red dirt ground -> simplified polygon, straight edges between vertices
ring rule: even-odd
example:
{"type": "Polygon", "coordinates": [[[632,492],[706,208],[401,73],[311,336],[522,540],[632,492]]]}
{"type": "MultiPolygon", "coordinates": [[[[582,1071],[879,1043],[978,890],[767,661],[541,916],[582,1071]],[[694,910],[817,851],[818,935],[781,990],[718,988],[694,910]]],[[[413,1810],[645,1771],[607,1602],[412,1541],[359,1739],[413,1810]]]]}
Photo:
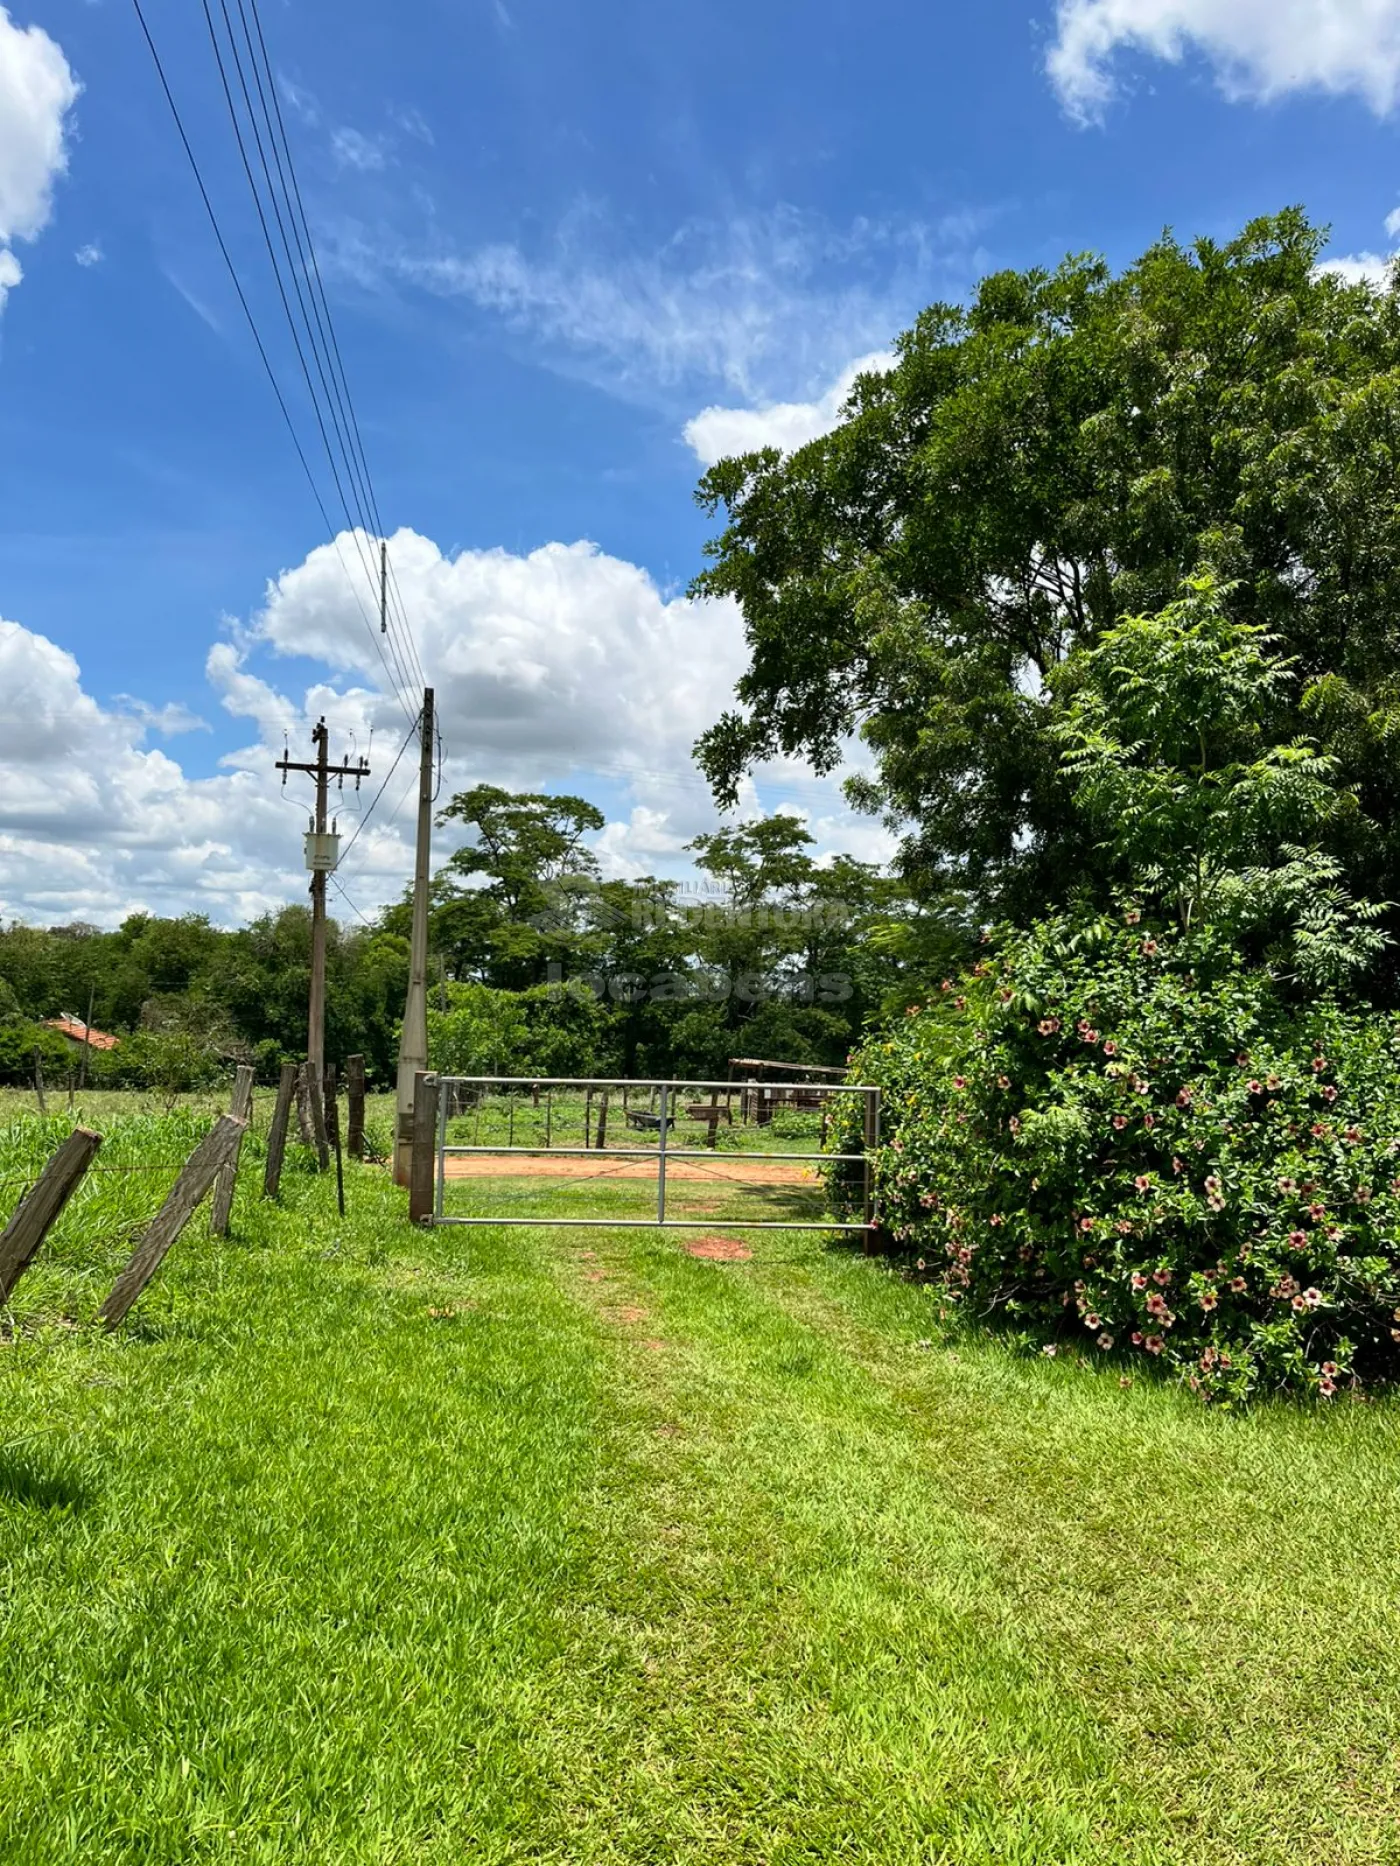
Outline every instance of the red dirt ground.
{"type": "Polygon", "coordinates": [[[729,1262],[751,1260],[753,1252],[738,1240],[717,1235],[707,1235],[686,1245],[685,1250],[694,1257],[712,1261],[729,1262]]]}

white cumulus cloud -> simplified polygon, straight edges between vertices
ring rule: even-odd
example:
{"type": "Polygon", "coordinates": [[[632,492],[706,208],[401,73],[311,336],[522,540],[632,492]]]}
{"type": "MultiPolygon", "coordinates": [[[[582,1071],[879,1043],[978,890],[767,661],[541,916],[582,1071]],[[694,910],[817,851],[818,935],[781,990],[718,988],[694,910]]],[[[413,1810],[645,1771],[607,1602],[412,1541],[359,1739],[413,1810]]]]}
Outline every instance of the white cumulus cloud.
{"type": "Polygon", "coordinates": [[[1176,64],[1193,51],[1209,62],[1223,91],[1231,99],[1263,102],[1306,90],[1358,96],[1380,116],[1392,111],[1400,91],[1400,0],[1058,0],[1055,37],[1046,60],[1051,81],[1069,113],[1081,121],[1098,120],[1116,93],[1115,58],[1128,50],[1176,64]]]}
{"type": "Polygon", "coordinates": [[[52,189],[67,164],[66,135],[68,114],[81,89],[59,45],[38,26],[18,27],[4,6],[0,4],[0,310],[10,290],[22,280],[22,270],[12,248],[16,241],[34,241],[46,225],[52,211],[52,189]]]}
{"type": "MultiPolygon", "coordinates": [[[[0,919],[113,924],[130,911],[203,912],[227,924],[306,896],[300,841],[310,789],[294,777],[284,792],[273,767],[285,744],[309,758],[311,725],[325,716],[336,758],[369,751],[372,775],[362,792],[337,794],[334,805],[347,840],[385,779],[389,786],[338,878],[357,908],[367,912],[401,896],[410,873],[416,754],[405,718],[345,569],[359,560],[347,535],[274,578],[256,615],[227,623],[205,661],[210,690],[226,714],[248,725],[247,743],[223,757],[214,776],[196,779],[151,739],[199,731],[204,722],[185,707],[123,698],[107,709],[86,692],[74,656],[14,622],[0,622],[0,919]],[[290,657],[308,657],[325,671],[293,693],[278,678],[290,657]]],[[[730,602],[702,603],[664,592],[644,570],[586,543],[553,543],[521,556],[500,550],[445,555],[432,540],[405,529],[389,541],[395,573],[423,662],[431,672],[445,748],[444,795],[481,780],[516,788],[566,788],[596,799],[610,818],[595,842],[605,874],[689,873],[684,843],[719,820],[690,754],[693,741],[727,704],[746,659],[740,616],[730,602]]],[[[880,853],[889,843],[879,827],[847,811],[835,778],[788,760],[762,769],[744,787],[741,815],[796,808],[811,825],[820,852],[880,853]]],[[[435,853],[439,864],[454,845],[443,831],[435,853]]],[[[353,911],[337,893],[334,908],[345,919],[353,911]]]]}
{"type": "Polygon", "coordinates": [[[896,359],[888,350],[869,353],[848,365],[825,392],[810,402],[771,402],[755,408],[710,406],[688,421],[683,436],[703,465],[710,466],[720,459],[772,447],[787,453],[832,430],[840,421],[858,375],[891,369],[896,359]]]}

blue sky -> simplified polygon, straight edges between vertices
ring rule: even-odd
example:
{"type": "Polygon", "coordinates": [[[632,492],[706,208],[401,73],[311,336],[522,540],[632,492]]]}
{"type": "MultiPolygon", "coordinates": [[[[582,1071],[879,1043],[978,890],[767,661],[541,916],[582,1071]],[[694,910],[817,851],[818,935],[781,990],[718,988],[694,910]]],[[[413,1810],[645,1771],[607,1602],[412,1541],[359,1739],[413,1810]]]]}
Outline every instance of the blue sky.
{"type": "MultiPolygon", "coordinates": [[[[263,21],[386,528],[424,663],[442,693],[449,780],[570,786],[594,797],[610,815],[600,852],[615,872],[684,872],[683,840],[712,819],[686,753],[743,666],[737,619],[683,601],[707,528],[690,497],[707,442],[813,433],[835,410],[843,370],[887,344],[926,301],[964,295],[981,272],[1093,248],[1127,261],[1163,227],[1228,236],[1250,215],[1296,201],[1333,226],[1336,253],[1376,266],[1400,192],[1395,146],[1400,0],[984,0],[978,7],[778,0],[693,6],[546,0],[263,0],[263,21]]],[[[269,759],[325,710],[340,742],[394,753],[404,732],[258,363],[127,0],[11,0],[0,34],[0,916],[108,921],[134,906],[235,918],[303,892],[292,810],[275,792],[269,759]]],[[[311,427],[197,5],[146,0],[146,11],[240,273],[311,452],[311,427]]],[[[806,810],[823,846],[879,854],[881,832],[847,815],[833,784],[787,768],[762,773],[747,807],[806,810]]],[[[363,909],[398,893],[406,869],[395,781],[345,878],[363,909]]]]}

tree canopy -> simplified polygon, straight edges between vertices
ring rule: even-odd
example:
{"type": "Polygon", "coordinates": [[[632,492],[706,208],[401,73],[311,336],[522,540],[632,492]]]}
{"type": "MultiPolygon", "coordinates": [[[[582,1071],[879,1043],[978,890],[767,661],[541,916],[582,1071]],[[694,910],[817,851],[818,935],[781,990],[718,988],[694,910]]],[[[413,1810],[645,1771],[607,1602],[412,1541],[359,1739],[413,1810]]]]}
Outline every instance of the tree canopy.
{"type": "Polygon", "coordinates": [[[1227,584],[1230,619],[1267,630],[1296,665],[1297,683],[1275,727],[1281,741],[1312,731],[1362,805],[1337,847],[1366,891],[1400,898],[1397,651],[1400,647],[1400,508],[1394,495],[1400,435],[1400,304],[1394,294],[1319,271],[1325,233],[1294,208],[1250,223],[1236,240],[1183,245],[1168,233],[1118,276],[1096,256],[984,279],[970,305],[934,304],[898,342],[894,368],[859,378],[841,425],[786,457],[771,449],[716,464],[696,496],[725,522],[693,591],[739,600],[750,652],[736,707],[702,737],[696,751],[719,797],[730,801],[750,765],[781,752],[833,769],[857,732],[875,753],[875,775],[851,791],[902,829],[906,871],[922,893],[967,889],[984,915],[1028,914],[1104,877],[1092,835],[1076,835],[1054,733],[1054,671],[1128,614],[1161,611],[1188,576],[1209,569],[1227,584]]]}

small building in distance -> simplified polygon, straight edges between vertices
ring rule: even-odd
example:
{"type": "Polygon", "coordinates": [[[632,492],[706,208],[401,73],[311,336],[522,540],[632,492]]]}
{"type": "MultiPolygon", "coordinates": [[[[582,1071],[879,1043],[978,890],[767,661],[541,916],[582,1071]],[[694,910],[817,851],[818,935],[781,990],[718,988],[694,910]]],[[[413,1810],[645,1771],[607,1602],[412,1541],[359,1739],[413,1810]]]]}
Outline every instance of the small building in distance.
{"type": "Polygon", "coordinates": [[[121,1039],[85,1025],[84,1021],[71,1014],[65,1014],[59,1017],[44,1020],[46,1027],[53,1029],[77,1045],[100,1051],[111,1051],[119,1046],[121,1039]]]}

